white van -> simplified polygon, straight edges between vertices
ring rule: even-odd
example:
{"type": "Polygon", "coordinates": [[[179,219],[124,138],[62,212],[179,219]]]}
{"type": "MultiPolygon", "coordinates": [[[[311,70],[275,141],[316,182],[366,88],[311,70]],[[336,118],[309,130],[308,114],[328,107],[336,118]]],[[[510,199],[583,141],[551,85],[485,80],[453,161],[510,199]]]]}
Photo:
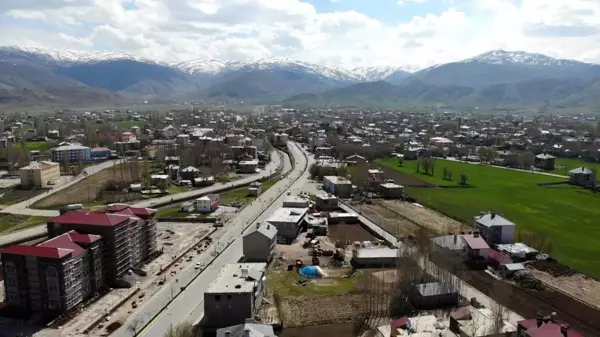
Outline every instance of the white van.
{"type": "Polygon", "coordinates": [[[70,204],[66,206],[66,209],[69,210],[80,210],[84,208],[82,204],[70,204]]]}

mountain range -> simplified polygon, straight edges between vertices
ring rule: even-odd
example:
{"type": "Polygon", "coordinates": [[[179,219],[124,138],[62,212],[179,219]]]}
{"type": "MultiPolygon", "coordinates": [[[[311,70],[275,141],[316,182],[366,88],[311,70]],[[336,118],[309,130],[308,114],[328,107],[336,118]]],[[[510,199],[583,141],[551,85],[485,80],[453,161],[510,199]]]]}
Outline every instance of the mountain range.
{"type": "Polygon", "coordinates": [[[457,62],[442,64],[419,70],[404,66],[337,68],[284,58],[235,61],[222,61],[214,59],[196,60],[177,63],[166,63],[115,52],[94,52],[60,51],[42,48],[0,47],[0,105],[80,104],[101,103],[117,104],[142,100],[150,101],[165,100],[215,99],[278,102],[293,106],[336,105],[359,106],[392,106],[417,103],[446,103],[466,105],[540,104],[549,105],[592,105],[600,103],[600,65],[553,58],[540,54],[496,50],[457,62]]]}

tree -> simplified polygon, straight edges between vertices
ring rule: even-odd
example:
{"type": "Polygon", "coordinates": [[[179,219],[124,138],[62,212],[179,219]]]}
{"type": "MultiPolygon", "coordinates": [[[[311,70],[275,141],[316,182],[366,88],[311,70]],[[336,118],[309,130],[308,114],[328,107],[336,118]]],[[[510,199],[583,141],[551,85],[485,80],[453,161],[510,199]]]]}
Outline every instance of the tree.
{"type": "Polygon", "coordinates": [[[405,143],[403,142],[400,143],[396,145],[395,144],[394,150],[397,154],[398,153],[402,154],[404,151],[405,147],[405,143]]]}
{"type": "Polygon", "coordinates": [[[173,327],[172,325],[164,336],[165,337],[195,337],[196,335],[195,329],[194,329],[193,325],[187,322],[185,322],[173,327]]]}
{"type": "MultiPolygon", "coordinates": [[[[497,301],[492,300],[490,304],[490,308],[491,314],[492,324],[488,333],[494,335],[499,334],[503,332],[504,324],[505,320],[507,319],[509,314],[509,310],[504,305],[497,301]]],[[[510,301],[512,290],[510,285],[503,281],[495,281],[494,285],[492,289],[492,298],[497,299],[501,299],[505,301],[510,301]]]]}
{"type": "Polygon", "coordinates": [[[527,151],[520,154],[522,164],[524,169],[530,170],[532,166],[533,166],[535,158],[533,153],[529,151],[527,151]]]}
{"type": "Polygon", "coordinates": [[[404,159],[403,156],[402,157],[398,157],[398,166],[403,166],[404,159]]]}
{"type": "Polygon", "coordinates": [[[131,332],[132,336],[133,336],[137,335],[138,331],[142,324],[142,321],[138,318],[134,318],[131,323],[127,326],[127,330],[131,332]]]}
{"type": "Polygon", "coordinates": [[[460,174],[460,185],[467,185],[468,180],[468,176],[464,172],[460,174]]]}
{"type": "Polygon", "coordinates": [[[449,169],[447,167],[443,167],[443,180],[450,180],[449,177],[449,169]]]}

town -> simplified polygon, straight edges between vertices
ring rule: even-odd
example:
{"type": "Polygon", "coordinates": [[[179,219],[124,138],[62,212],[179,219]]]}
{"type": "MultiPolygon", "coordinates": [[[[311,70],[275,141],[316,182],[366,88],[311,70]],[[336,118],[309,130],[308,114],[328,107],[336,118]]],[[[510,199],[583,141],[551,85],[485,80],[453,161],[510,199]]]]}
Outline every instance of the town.
{"type": "Polygon", "coordinates": [[[468,114],[444,110],[434,113],[387,110],[331,109],[299,110],[268,106],[248,111],[225,107],[155,111],[110,110],[83,112],[63,111],[43,115],[4,114],[0,156],[2,195],[0,201],[2,284],[1,329],[9,335],[58,336],[405,336],[599,336],[598,248],[594,243],[598,161],[598,120],[593,115],[549,116],[529,119],[508,113],[503,115],[468,114]]]}

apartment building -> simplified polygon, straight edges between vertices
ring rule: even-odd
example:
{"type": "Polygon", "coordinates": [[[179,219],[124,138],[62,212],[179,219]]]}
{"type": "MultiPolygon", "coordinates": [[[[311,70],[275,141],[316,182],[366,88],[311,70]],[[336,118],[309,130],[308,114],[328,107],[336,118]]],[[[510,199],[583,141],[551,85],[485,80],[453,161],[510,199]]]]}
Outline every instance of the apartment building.
{"type": "Polygon", "coordinates": [[[156,235],[156,222],[154,218],[156,210],[143,208],[136,208],[125,205],[113,205],[98,213],[89,213],[72,211],[53,218],[48,221],[47,227],[49,236],[53,237],[68,231],[73,230],[99,235],[103,238],[104,243],[103,256],[105,263],[106,279],[111,284],[124,275],[130,268],[138,265],[157,250],[156,235]]]}
{"type": "Polygon", "coordinates": [[[249,318],[254,318],[254,314],[261,306],[263,297],[266,295],[265,278],[266,263],[239,263],[225,265],[217,277],[209,286],[204,295],[204,305],[205,319],[211,327],[223,327],[243,323],[249,318]]]}
{"type": "Polygon", "coordinates": [[[52,149],[51,154],[52,161],[61,163],[65,160],[65,156],[69,162],[77,162],[81,161],[83,162],[91,160],[91,149],[85,146],[70,144],[72,145],[65,145],[52,149]]]}
{"type": "Polygon", "coordinates": [[[58,315],[65,313],[92,296],[105,286],[105,281],[102,237],[98,235],[82,234],[75,231],[70,231],[47,240],[35,246],[16,245],[0,250],[4,276],[5,302],[10,311],[25,316],[35,313],[44,313],[58,315]]]}
{"type": "Polygon", "coordinates": [[[47,161],[41,161],[39,162],[34,162],[27,166],[23,167],[19,170],[21,182],[21,185],[27,187],[33,187],[40,188],[47,187],[51,181],[58,179],[60,176],[60,164],[58,163],[47,161]]]}

